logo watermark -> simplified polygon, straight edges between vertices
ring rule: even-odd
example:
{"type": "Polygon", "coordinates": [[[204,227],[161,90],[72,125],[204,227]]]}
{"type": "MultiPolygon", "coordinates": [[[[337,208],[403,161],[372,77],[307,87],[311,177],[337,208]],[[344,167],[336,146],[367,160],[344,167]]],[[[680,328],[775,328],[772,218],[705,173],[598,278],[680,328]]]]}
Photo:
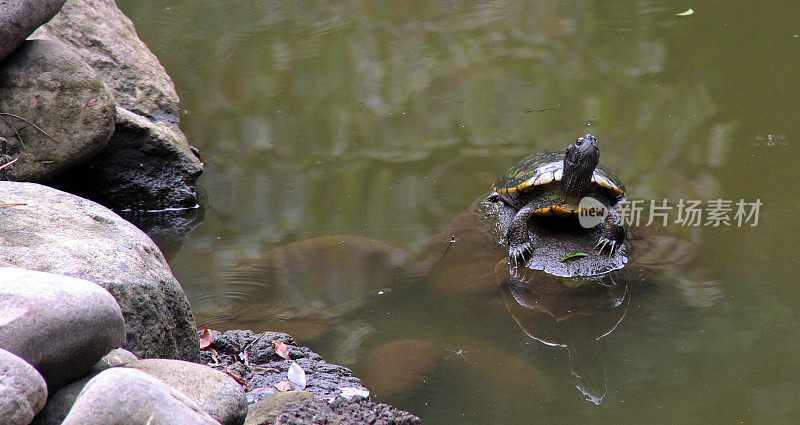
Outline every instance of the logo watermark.
{"type": "MultiPolygon", "coordinates": [[[[704,201],[681,199],[675,201],[663,200],[628,200],[616,208],[622,222],[630,226],[643,226],[660,225],[665,227],[672,224],[688,227],[698,227],[702,226],[717,227],[754,227],[758,225],[760,208],[764,203],[759,199],[749,201],[742,199],[737,200],[713,199],[704,201]]],[[[609,213],[607,207],[595,198],[585,197],[579,202],[579,223],[586,228],[591,228],[603,222],[609,213]]]]}

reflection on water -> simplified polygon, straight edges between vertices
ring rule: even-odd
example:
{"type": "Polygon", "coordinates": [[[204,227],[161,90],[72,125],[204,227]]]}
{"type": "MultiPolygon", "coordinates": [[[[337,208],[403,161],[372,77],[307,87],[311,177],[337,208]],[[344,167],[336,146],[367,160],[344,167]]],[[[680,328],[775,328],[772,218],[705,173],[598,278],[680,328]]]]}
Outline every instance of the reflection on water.
{"type": "Polygon", "coordinates": [[[174,79],[183,102],[182,127],[208,163],[201,181],[209,195],[204,219],[170,263],[189,297],[201,325],[287,330],[330,360],[347,364],[375,385],[375,397],[421,415],[426,423],[647,423],[793,423],[800,422],[798,366],[800,321],[798,211],[800,107],[792,93],[800,91],[796,4],[787,0],[772,0],[753,8],[751,2],[703,2],[690,17],[675,17],[686,8],[658,0],[586,1],[286,2],[229,0],[118,0],[174,79]],[[758,227],[649,227],[632,230],[630,260],[613,280],[628,290],[618,308],[610,300],[594,318],[626,309],[625,319],[599,343],[572,342],[577,351],[553,348],[529,338],[511,317],[494,269],[508,254],[470,207],[511,164],[532,153],[560,148],[588,131],[602,139],[603,160],[628,187],[631,199],[759,199],[764,203],[758,227]],[[574,372],[580,389],[603,404],[587,403],[575,389],[574,372]]]}

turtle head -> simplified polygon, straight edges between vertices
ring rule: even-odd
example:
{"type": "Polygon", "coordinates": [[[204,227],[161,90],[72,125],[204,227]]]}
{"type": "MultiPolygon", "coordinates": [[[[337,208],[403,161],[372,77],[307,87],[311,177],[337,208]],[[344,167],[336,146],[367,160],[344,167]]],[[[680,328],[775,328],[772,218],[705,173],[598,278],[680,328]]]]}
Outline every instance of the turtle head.
{"type": "Polygon", "coordinates": [[[585,135],[587,136],[580,137],[566,149],[564,159],[562,182],[567,200],[571,202],[577,202],[588,192],[591,186],[591,179],[595,169],[599,162],[599,150],[596,144],[596,138],[590,134],[585,135]]]}

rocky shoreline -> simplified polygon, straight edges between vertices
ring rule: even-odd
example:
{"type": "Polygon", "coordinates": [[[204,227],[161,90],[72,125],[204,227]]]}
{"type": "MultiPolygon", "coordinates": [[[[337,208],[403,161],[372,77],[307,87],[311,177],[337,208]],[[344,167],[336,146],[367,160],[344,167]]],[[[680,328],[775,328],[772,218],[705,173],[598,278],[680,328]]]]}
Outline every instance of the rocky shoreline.
{"type": "Polygon", "coordinates": [[[321,423],[418,424],[419,417],[368,400],[369,392],[347,368],[329,364],[307,348],[297,346],[288,334],[244,331],[212,332],[213,342],[204,341],[204,349],[186,296],[161,251],[145,233],[109,209],[144,210],[195,207],[198,203],[195,185],[203,164],[179,128],[179,100],[168,74],[137,36],[133,25],[112,0],[0,1],[0,154],[11,166],[2,170],[4,178],[20,180],[0,182],[0,424],[304,424],[321,423]],[[288,353],[278,353],[277,341],[285,345],[288,353]]]}

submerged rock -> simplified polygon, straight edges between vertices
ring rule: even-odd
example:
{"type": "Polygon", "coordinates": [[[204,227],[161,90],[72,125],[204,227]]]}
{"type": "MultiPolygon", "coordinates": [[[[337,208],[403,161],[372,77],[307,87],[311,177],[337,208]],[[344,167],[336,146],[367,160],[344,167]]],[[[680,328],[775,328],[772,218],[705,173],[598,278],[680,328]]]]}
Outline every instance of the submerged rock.
{"type": "Polygon", "coordinates": [[[74,170],[65,182],[69,189],[116,208],[159,209],[170,207],[190,207],[197,204],[195,182],[202,171],[202,163],[191,150],[185,136],[179,129],[179,100],[171,80],[158,60],[138,37],[132,23],[117,7],[114,0],[68,0],[59,14],[37,32],[36,36],[60,40],[72,46],[89,65],[99,72],[115,98],[117,106],[116,130],[107,147],[87,166],[74,170]]]}
{"type": "Polygon", "coordinates": [[[6,57],[25,41],[27,37],[56,14],[65,2],[65,0],[11,0],[0,2],[0,38],[0,60],[6,57]]]}
{"type": "Polygon", "coordinates": [[[123,346],[141,358],[156,357],[192,360],[197,359],[199,343],[187,298],[155,244],[141,231],[108,209],[88,200],[44,186],[32,183],[0,182],[0,201],[8,203],[19,203],[23,205],[0,207],[0,261],[19,267],[81,278],[100,285],[112,294],[121,308],[125,320],[127,340],[123,346]]]}
{"type": "Polygon", "coordinates": [[[148,424],[215,425],[220,425],[186,395],[144,372],[128,368],[112,368],[102,372],[90,380],[83,389],[63,422],[64,425],[148,424]]]}
{"type": "Polygon", "coordinates": [[[0,349],[0,424],[29,424],[32,419],[43,407],[47,398],[47,388],[43,378],[34,367],[21,358],[6,350],[0,349]]]}
{"type": "Polygon", "coordinates": [[[86,373],[108,351],[123,344],[125,340],[124,324],[121,310],[114,299],[107,291],[91,282],[66,276],[13,268],[0,268],[0,346],[24,359],[35,367],[47,381],[48,389],[53,392],[69,381],[86,373]]]}
{"type": "Polygon", "coordinates": [[[441,349],[427,341],[419,339],[404,339],[390,342],[373,349],[364,361],[365,369],[363,377],[365,382],[375,395],[382,397],[390,397],[409,394],[423,386],[433,373],[440,360],[441,349]]]}
{"type": "Polygon", "coordinates": [[[26,42],[4,61],[0,65],[0,137],[7,139],[7,147],[3,152],[19,159],[14,165],[17,180],[34,181],[45,181],[54,178],[57,174],[90,160],[105,147],[115,128],[115,108],[113,100],[100,76],[90,67],[69,47],[61,42],[49,40],[32,40],[26,42]]]}

